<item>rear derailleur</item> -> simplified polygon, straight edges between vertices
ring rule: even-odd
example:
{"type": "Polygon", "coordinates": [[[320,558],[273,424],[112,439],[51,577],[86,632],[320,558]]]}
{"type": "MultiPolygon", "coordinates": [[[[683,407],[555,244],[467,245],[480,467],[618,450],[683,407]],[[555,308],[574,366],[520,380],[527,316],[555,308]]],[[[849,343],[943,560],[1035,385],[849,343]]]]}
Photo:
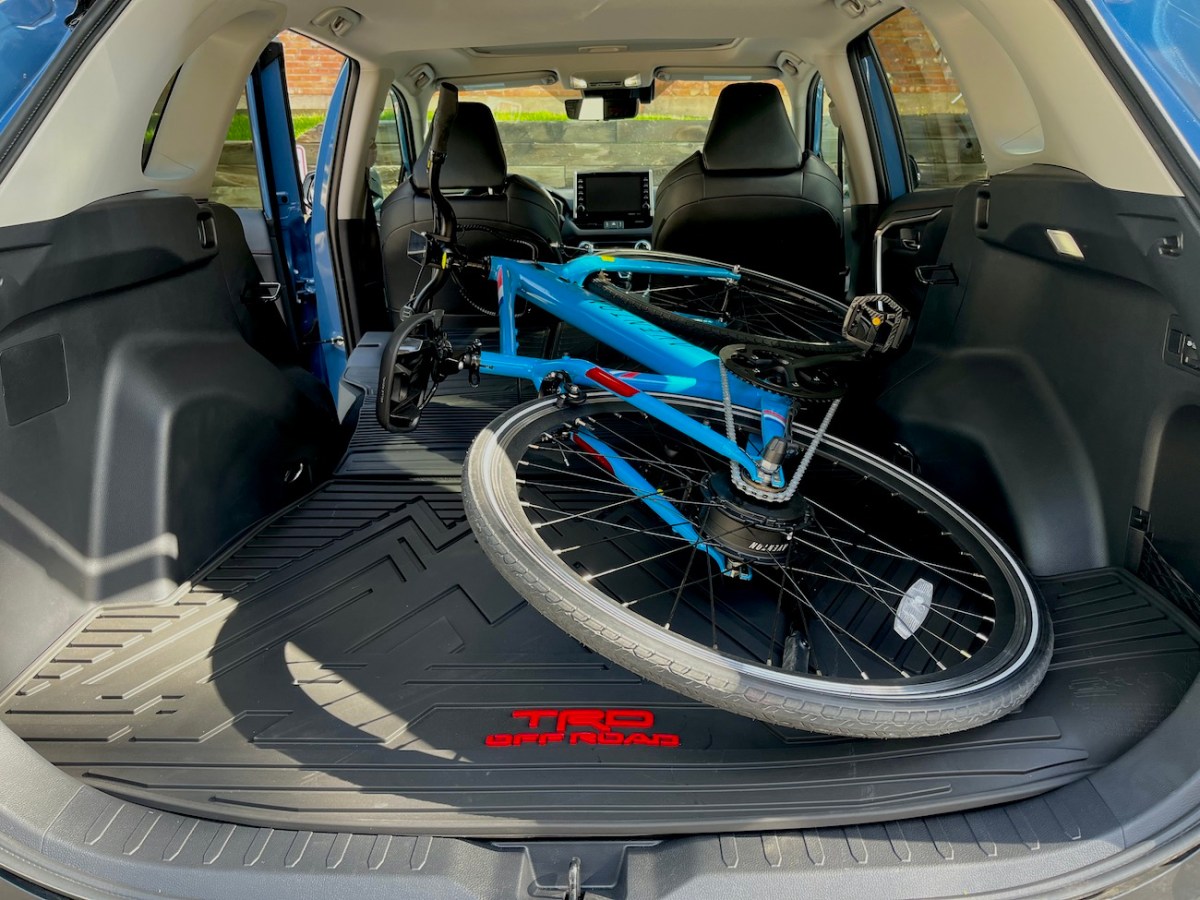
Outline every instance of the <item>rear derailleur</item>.
{"type": "Polygon", "coordinates": [[[472,387],[479,384],[481,343],[473,340],[462,353],[456,353],[442,326],[444,311],[439,309],[408,318],[392,335],[382,355],[376,401],[376,416],[379,423],[386,431],[397,433],[409,432],[417,427],[423,410],[435,395],[441,383],[453,374],[466,371],[472,387]]]}

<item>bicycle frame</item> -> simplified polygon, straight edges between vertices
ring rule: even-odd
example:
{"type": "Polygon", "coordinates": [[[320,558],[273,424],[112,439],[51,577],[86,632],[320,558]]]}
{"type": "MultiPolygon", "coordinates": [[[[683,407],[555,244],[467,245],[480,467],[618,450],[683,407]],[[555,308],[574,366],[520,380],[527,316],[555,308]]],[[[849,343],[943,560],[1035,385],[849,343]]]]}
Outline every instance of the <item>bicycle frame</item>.
{"type": "MultiPolygon", "coordinates": [[[[791,400],[733,378],[726,379],[732,403],[760,411],[761,429],[743,448],[724,434],[709,428],[655,396],[661,392],[720,402],[724,399],[719,357],[585,290],[586,279],[602,272],[675,275],[736,281],[739,276],[728,269],[696,263],[593,254],[562,264],[548,264],[493,257],[489,276],[497,286],[499,302],[500,352],[481,352],[479,372],[528,380],[538,388],[555,373],[563,373],[572,382],[607,391],[741,467],[746,477],[761,485],[762,451],[774,437],[787,439],[791,413],[791,400]],[[607,370],[585,360],[566,357],[552,360],[523,356],[518,353],[515,307],[518,296],[645,365],[652,373],[607,370]]],[[[635,492],[675,532],[712,556],[723,571],[733,574],[723,553],[705,543],[693,525],[630,464],[581,424],[575,438],[587,451],[604,460],[613,475],[635,492]]],[[[782,471],[770,475],[774,487],[782,487],[782,471]]],[[[740,577],[749,577],[749,571],[739,570],[740,577]]]]}

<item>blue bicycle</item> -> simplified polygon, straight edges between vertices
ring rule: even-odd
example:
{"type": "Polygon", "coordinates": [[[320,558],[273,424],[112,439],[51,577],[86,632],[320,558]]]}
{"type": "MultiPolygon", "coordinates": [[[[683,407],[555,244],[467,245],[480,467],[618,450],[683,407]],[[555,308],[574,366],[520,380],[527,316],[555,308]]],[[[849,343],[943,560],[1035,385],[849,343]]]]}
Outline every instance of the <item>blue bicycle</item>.
{"type": "Polygon", "coordinates": [[[908,737],[945,733],[986,723],[1021,705],[1049,667],[1051,626],[1027,575],[1006,547],[969,513],[912,474],[826,433],[857,365],[899,346],[908,323],[904,310],[888,296],[860,297],[848,305],[766,276],[713,262],[648,252],[592,253],[564,263],[470,258],[457,243],[455,217],[438,184],[458,92],[444,85],[431,133],[430,190],[438,225],[417,250],[434,275],[410,302],[383,358],[377,414],[390,431],[413,428],[441,380],[458,372],[523,379],[537,386],[541,398],[503,413],[471,444],[462,488],[469,521],[489,559],[530,604],[584,644],[638,674],[700,701],[775,724],[849,736],[908,737]],[[443,314],[423,306],[455,273],[486,277],[496,288],[500,350],[454,349],[442,328],[443,314]],[[575,358],[533,358],[517,352],[517,303],[534,305],[645,367],[648,371],[616,370],[575,358]]]}

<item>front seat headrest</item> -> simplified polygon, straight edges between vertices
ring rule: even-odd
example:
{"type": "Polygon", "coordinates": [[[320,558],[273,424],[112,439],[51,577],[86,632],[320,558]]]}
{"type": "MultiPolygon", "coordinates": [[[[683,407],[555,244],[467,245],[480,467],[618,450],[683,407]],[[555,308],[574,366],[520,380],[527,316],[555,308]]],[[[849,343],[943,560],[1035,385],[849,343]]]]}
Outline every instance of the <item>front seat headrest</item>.
{"type": "MultiPolygon", "coordinates": [[[[447,145],[447,156],[441,172],[440,185],[446,189],[481,188],[501,188],[507,177],[507,162],[494,116],[487,105],[476,102],[459,103],[457,115],[452,125],[447,145]]],[[[424,192],[429,188],[427,164],[430,148],[428,138],[412,175],[413,185],[424,192]]]]}
{"type": "Polygon", "coordinates": [[[755,82],[729,85],[720,92],[701,155],[704,168],[709,171],[786,171],[798,169],[801,164],[800,148],[790,124],[779,89],[770,83],[755,82]]]}

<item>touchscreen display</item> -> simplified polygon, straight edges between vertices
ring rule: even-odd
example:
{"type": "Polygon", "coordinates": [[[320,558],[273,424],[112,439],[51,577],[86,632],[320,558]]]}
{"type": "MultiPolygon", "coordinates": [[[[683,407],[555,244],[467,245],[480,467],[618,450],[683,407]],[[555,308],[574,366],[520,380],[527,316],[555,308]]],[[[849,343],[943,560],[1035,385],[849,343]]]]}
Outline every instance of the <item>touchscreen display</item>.
{"type": "Polygon", "coordinates": [[[640,214],[647,199],[646,176],[642,173],[596,173],[579,175],[580,198],[589,215],[594,217],[609,214],[640,214]]]}
{"type": "Polygon", "coordinates": [[[640,211],[642,206],[642,176],[638,174],[613,173],[609,174],[584,176],[584,191],[585,201],[588,211],[595,215],[607,213],[635,213],[640,211]]]}

